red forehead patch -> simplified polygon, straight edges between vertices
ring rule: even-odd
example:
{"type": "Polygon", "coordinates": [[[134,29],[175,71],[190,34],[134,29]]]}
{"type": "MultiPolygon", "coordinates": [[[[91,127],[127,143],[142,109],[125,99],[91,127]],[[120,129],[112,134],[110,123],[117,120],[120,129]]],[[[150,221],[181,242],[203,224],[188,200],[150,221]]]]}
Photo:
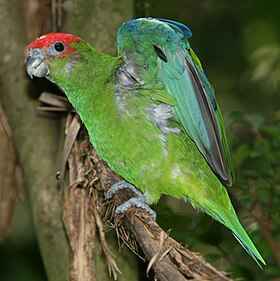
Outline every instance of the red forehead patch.
{"type": "Polygon", "coordinates": [[[29,48],[42,48],[51,46],[53,43],[58,42],[56,41],[62,42],[67,46],[69,46],[69,44],[74,42],[78,43],[82,40],[76,36],[71,34],[63,33],[49,33],[47,34],[42,36],[33,42],[29,45],[29,48]]]}

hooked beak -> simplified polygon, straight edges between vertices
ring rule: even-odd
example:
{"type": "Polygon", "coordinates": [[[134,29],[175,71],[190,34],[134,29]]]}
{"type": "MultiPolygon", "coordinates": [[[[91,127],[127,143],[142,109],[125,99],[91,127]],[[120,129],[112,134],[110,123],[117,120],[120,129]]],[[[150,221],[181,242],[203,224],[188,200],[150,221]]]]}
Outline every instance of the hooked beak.
{"type": "Polygon", "coordinates": [[[35,49],[30,49],[29,53],[26,59],[26,68],[27,72],[31,79],[34,77],[32,76],[40,77],[44,77],[49,74],[49,69],[47,64],[45,60],[45,56],[43,52],[39,49],[37,48],[33,48],[35,49]]]}

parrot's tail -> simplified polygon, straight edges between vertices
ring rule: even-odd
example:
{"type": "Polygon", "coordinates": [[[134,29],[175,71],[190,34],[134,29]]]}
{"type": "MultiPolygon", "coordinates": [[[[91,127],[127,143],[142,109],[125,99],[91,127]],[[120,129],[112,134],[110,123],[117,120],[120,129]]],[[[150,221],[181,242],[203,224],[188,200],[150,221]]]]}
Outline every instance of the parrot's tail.
{"type": "Polygon", "coordinates": [[[262,268],[262,266],[266,264],[263,258],[257,249],[240,223],[237,216],[234,211],[233,208],[231,212],[225,212],[221,210],[220,211],[218,215],[219,216],[218,220],[231,230],[233,234],[238,241],[251,257],[255,260],[258,265],[262,268]]]}

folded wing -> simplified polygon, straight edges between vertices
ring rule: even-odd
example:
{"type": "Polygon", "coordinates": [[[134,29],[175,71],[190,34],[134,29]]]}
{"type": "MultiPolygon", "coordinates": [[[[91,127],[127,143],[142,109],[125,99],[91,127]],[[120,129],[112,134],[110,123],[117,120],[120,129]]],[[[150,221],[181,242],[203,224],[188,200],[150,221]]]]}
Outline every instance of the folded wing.
{"type": "Polygon", "coordinates": [[[191,48],[188,40],[192,35],[191,31],[185,26],[179,23],[168,20],[147,18],[149,19],[138,19],[127,22],[122,25],[118,32],[118,50],[123,55],[125,62],[125,71],[135,79],[143,89],[148,89],[155,92],[159,89],[166,91],[174,97],[176,102],[174,106],[178,119],[185,129],[189,137],[193,140],[200,151],[203,155],[214,172],[226,186],[232,186],[234,179],[234,175],[221,112],[217,103],[213,89],[206,77],[199,60],[191,48]]]}

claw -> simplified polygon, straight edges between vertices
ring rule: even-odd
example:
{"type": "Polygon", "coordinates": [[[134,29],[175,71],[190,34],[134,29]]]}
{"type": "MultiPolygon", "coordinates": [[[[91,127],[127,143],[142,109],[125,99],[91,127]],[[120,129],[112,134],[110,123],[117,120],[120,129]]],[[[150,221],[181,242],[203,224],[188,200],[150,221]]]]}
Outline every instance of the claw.
{"type": "Polygon", "coordinates": [[[145,210],[148,214],[150,214],[153,219],[156,220],[156,212],[150,208],[148,204],[143,200],[144,197],[143,194],[141,198],[137,197],[130,198],[129,200],[122,204],[117,207],[115,212],[117,213],[115,214],[120,214],[125,213],[128,209],[132,207],[141,208],[145,210]]]}
{"type": "Polygon", "coordinates": [[[152,210],[146,202],[145,197],[142,193],[131,184],[123,180],[112,185],[112,187],[108,190],[106,194],[106,198],[108,199],[112,198],[115,193],[120,190],[127,188],[131,190],[135,193],[136,196],[130,199],[117,207],[115,213],[117,214],[121,214],[125,212],[131,207],[135,206],[135,207],[144,209],[148,214],[150,214],[153,219],[156,220],[156,212],[152,210]]]}
{"type": "Polygon", "coordinates": [[[107,199],[111,199],[116,192],[122,189],[123,189],[127,188],[131,190],[135,193],[137,197],[143,197],[143,194],[131,184],[130,184],[124,180],[122,180],[112,185],[110,189],[106,192],[106,195],[105,195],[107,199]]]}

